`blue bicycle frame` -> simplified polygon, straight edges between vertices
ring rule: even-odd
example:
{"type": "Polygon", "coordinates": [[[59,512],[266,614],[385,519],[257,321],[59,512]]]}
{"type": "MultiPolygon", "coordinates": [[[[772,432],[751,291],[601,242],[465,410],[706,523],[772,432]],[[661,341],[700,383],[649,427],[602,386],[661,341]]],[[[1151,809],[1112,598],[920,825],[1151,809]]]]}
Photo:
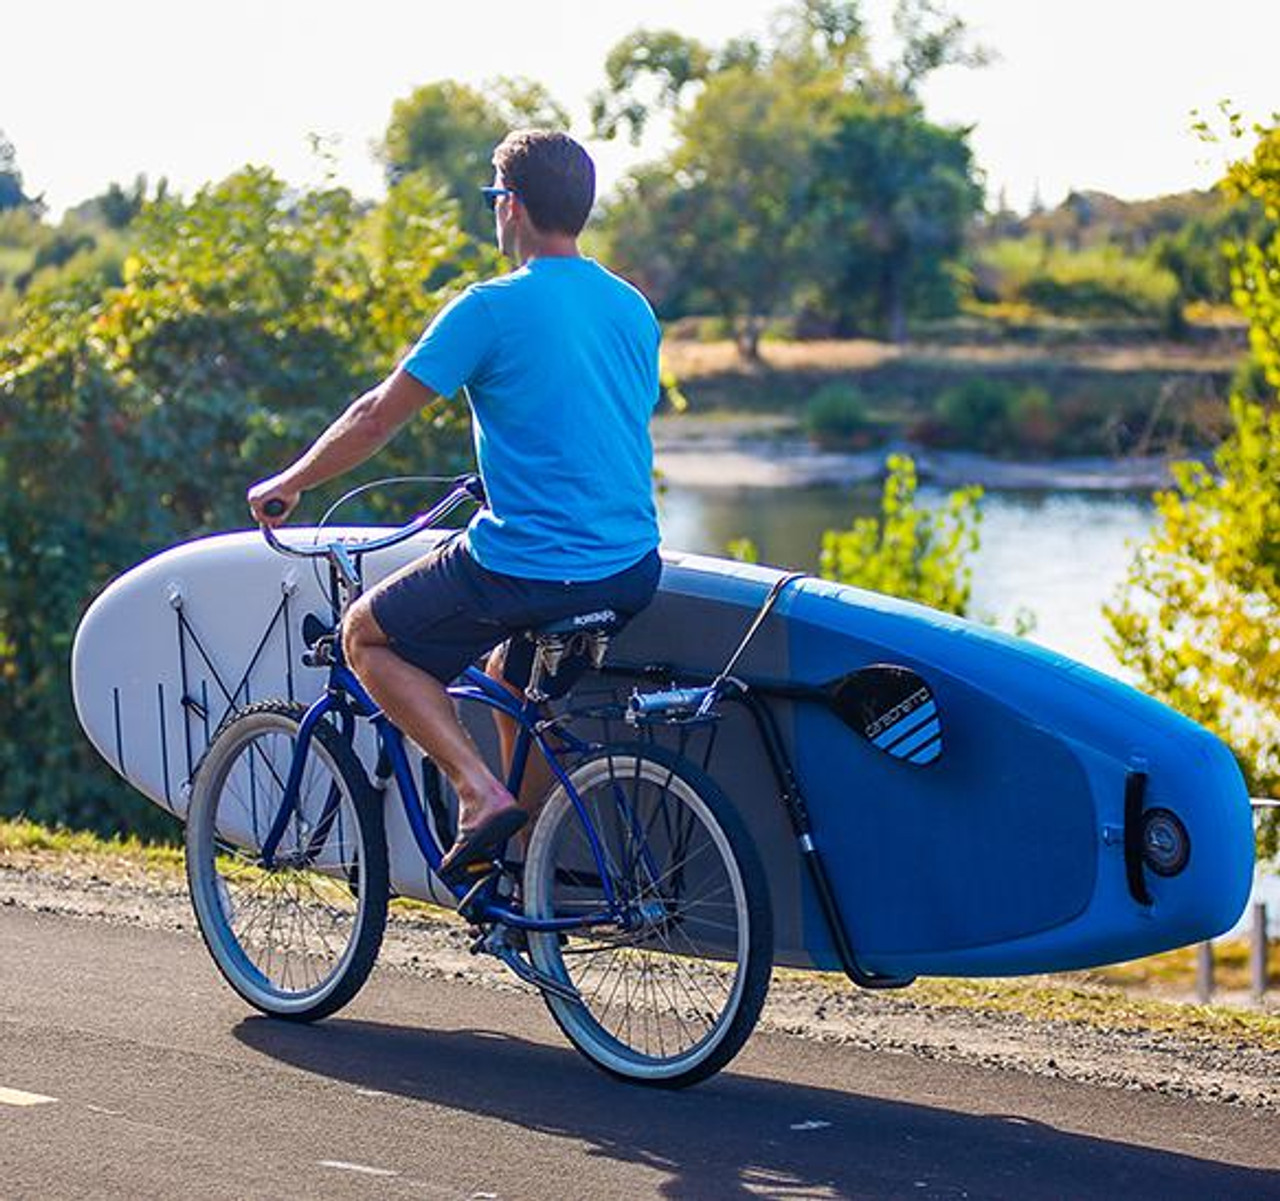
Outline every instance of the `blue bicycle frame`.
{"type": "MultiPolygon", "coordinates": [[[[491,894],[471,900],[467,914],[477,921],[501,922],[516,928],[539,932],[579,929],[600,924],[630,925],[624,899],[619,897],[599,834],[560,760],[562,754],[580,754],[593,748],[561,727],[555,733],[560,746],[553,746],[545,734],[538,702],[517,696],[476,668],[469,666],[447,692],[455,699],[480,703],[514,721],[518,731],[507,781],[508,792],[518,797],[532,747],[536,746],[576,810],[601,879],[607,909],[567,918],[531,919],[491,894]]],[[[444,852],[428,824],[405,749],[403,735],[379,708],[342,658],[340,639],[334,639],[327,690],[305,713],[299,728],[282,800],[261,852],[263,865],[270,868],[297,804],[304,767],[317,724],[335,712],[373,721],[380,746],[399,789],[405,814],[418,848],[433,872],[437,874],[444,852]]],[[[278,552],[305,558],[326,557],[351,592],[360,590],[360,564],[365,554],[388,547],[435,525],[460,504],[470,500],[483,503],[483,491],[476,477],[459,477],[452,491],[437,505],[390,535],[351,547],[338,542],[302,551],[279,542],[268,527],[262,530],[267,541],[278,552]]],[[[322,844],[338,804],[337,795],[331,795],[312,836],[312,851],[322,844]]],[[[657,872],[633,813],[626,824],[648,869],[657,872]]],[[[625,814],[629,808],[620,788],[614,787],[615,802],[625,814]]],[[[455,885],[450,889],[459,903],[473,890],[455,885]]]]}
{"type": "MultiPolygon", "coordinates": [[[[584,830],[603,885],[608,909],[567,918],[533,919],[495,899],[485,902],[474,917],[532,931],[543,932],[584,928],[592,925],[625,923],[625,917],[598,833],[560,761],[561,754],[586,752],[591,746],[562,729],[556,734],[562,746],[554,747],[539,727],[540,712],[536,701],[520,700],[477,668],[469,666],[448,692],[455,699],[478,702],[500,712],[517,723],[518,731],[507,786],[512,795],[518,795],[531,750],[535,744],[574,806],[584,830]]],[[[331,714],[345,710],[372,721],[400,792],[404,812],[418,848],[434,873],[438,870],[444,853],[427,821],[399,729],[381,712],[353,672],[339,658],[333,663],[326,692],[308,709],[299,728],[281,804],[260,852],[264,865],[270,868],[296,806],[304,767],[317,724],[331,714]]],[[[469,888],[455,885],[451,890],[460,902],[469,888]]],[[[326,824],[323,816],[317,827],[323,831],[326,824]]]]}

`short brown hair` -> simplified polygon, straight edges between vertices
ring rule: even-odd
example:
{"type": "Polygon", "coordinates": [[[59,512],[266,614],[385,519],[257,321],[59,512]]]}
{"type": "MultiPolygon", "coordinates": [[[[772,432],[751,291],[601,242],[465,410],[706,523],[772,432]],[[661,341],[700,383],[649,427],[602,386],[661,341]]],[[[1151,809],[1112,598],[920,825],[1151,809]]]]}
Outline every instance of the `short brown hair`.
{"type": "Polygon", "coordinates": [[[595,167],[586,150],[567,134],[544,130],[513,130],[495,150],[491,161],[505,185],[513,190],[525,207],[533,224],[544,233],[561,233],[576,237],[586,224],[595,197],[595,167]]]}

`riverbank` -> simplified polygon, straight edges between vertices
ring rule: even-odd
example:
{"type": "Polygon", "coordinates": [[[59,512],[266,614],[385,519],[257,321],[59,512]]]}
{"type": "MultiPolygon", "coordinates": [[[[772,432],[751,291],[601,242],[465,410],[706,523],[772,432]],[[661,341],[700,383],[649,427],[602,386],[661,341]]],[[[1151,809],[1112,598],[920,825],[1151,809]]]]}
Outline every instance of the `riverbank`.
{"type": "Polygon", "coordinates": [[[838,422],[852,416],[876,442],[906,440],[935,450],[980,452],[1019,459],[1158,457],[1206,450],[1218,444],[1231,427],[1227,398],[1243,351],[1237,338],[1181,343],[1043,345],[921,342],[899,345],[868,341],[766,341],[757,362],[744,361],[731,343],[672,338],[664,346],[664,360],[695,416],[758,414],[803,422],[818,397],[820,410],[838,422]]]}
{"type": "Polygon", "coordinates": [[[1010,460],[969,451],[936,449],[903,440],[864,450],[843,452],[818,449],[804,436],[796,419],[782,415],[721,414],[705,416],[666,415],[656,418],[653,425],[656,466],[665,483],[690,488],[784,488],[830,485],[851,487],[881,479],[887,455],[895,453],[910,455],[922,480],[947,489],[975,484],[991,490],[1115,492],[1150,492],[1172,484],[1171,463],[1187,456],[1133,455],[1121,458],[1078,456],[1054,459],[1010,460]]]}

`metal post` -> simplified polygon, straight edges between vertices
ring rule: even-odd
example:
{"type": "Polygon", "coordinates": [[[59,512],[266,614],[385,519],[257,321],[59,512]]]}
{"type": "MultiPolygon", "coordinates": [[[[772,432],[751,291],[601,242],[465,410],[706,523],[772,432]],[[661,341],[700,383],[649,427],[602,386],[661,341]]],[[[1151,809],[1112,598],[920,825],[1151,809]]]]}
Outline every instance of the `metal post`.
{"type": "Polygon", "coordinates": [[[1212,998],[1214,990],[1214,970],[1213,945],[1211,941],[1206,941],[1199,944],[1197,948],[1196,965],[1196,993],[1200,1004],[1208,1004],[1212,998]]]}
{"type": "Polygon", "coordinates": [[[1261,1002],[1267,990],[1268,984],[1268,964],[1267,909],[1265,902],[1257,901],[1252,908],[1252,932],[1250,952],[1251,982],[1252,994],[1255,1001],[1261,1002]]]}

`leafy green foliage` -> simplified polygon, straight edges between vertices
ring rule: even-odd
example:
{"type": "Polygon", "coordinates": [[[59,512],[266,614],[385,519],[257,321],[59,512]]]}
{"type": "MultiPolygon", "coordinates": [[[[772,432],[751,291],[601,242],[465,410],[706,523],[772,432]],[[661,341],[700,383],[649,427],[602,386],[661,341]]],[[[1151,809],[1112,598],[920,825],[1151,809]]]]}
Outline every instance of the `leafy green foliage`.
{"type": "Polygon", "coordinates": [[[904,341],[909,312],[932,313],[954,310],[956,278],[951,267],[962,253],[965,229],[983,202],[966,133],[930,124],[917,104],[905,100],[873,102],[861,95],[845,96],[836,108],[831,133],[816,145],[812,204],[823,250],[818,306],[830,314],[837,332],[848,334],[862,330],[904,341]]]}
{"type": "Polygon", "coordinates": [[[869,413],[866,398],[855,387],[834,381],[820,388],[809,401],[804,414],[804,427],[810,438],[821,446],[842,448],[865,447],[874,439],[876,427],[869,413]]]}
{"type": "Polygon", "coordinates": [[[1181,314],[1189,304],[1227,304],[1231,298],[1230,265],[1223,246],[1266,242],[1272,225],[1254,197],[1217,191],[1189,191],[1147,200],[1126,201],[1098,191],[1073,191],[1055,208],[1020,217],[1001,206],[974,230],[974,294],[981,303],[1026,304],[1030,310],[1074,318],[1154,319],[1163,322],[1166,334],[1182,335],[1181,314]]]}
{"type": "Polygon", "coordinates": [[[38,207],[37,202],[28,197],[24,191],[22,175],[17,165],[15,148],[0,130],[0,213],[16,209],[30,209],[38,207]]]}
{"type": "Polygon", "coordinates": [[[493,221],[477,190],[493,181],[491,154],[509,130],[525,127],[569,128],[569,116],[542,85],[528,80],[500,78],[487,83],[481,91],[450,79],[425,85],[395,103],[381,150],[389,184],[395,184],[409,173],[427,171],[459,205],[460,222],[464,231],[481,240],[492,237],[493,221]]]}
{"type": "Polygon", "coordinates": [[[980,298],[1008,302],[1023,302],[1042,312],[1057,316],[1101,318],[1146,317],[1164,318],[1181,297],[1178,280],[1173,272],[1150,260],[1129,255],[1112,243],[1076,250],[1056,246],[1037,238],[1001,241],[980,250],[975,269],[979,277],[980,298]]]}
{"type": "Polygon", "coordinates": [[[899,86],[907,93],[914,94],[923,80],[942,67],[954,65],[977,67],[987,65],[993,56],[986,48],[970,44],[966,26],[961,19],[950,14],[935,0],[898,0],[893,15],[895,33],[904,47],[896,70],[899,86]]]}
{"type": "MultiPolygon", "coordinates": [[[[113,574],[166,545],[245,522],[244,489],[299,451],[353,394],[379,379],[435,309],[486,260],[458,228],[452,207],[419,177],[406,180],[374,218],[339,188],[292,195],[270,172],[248,169],[200,192],[189,202],[167,198],[148,203],[136,218],[137,239],[119,285],[102,292],[95,281],[78,280],[25,305],[18,335],[0,352],[0,716],[10,734],[0,746],[0,811],[109,830],[127,810],[132,826],[156,820],[111,778],[81,737],[71,712],[67,665],[72,633],[87,602],[113,574]]],[[[422,469],[425,456],[449,452],[448,430],[418,422],[411,446],[396,443],[379,459],[379,470],[422,469]]]]}
{"type": "Polygon", "coordinates": [[[859,5],[835,0],[802,0],[781,13],[770,42],[741,38],[716,51],[675,33],[639,31],[616,45],[607,65],[609,85],[592,106],[596,134],[608,138],[629,127],[634,137],[655,110],[674,110],[678,145],[665,162],[637,173],[605,216],[610,258],[645,288],[667,316],[712,312],[730,324],[744,359],[756,360],[762,331],[772,317],[801,310],[845,331],[857,324],[902,337],[908,312],[945,308],[954,297],[952,262],[960,252],[963,228],[981,201],[965,132],[927,124],[911,90],[929,70],[962,57],[963,26],[922,0],[900,4],[913,60],[877,70],[870,57],[859,5]]]}
{"type": "MultiPolygon", "coordinates": [[[[68,211],[67,217],[79,226],[94,225],[113,230],[125,230],[142,211],[148,198],[148,184],[145,175],[139,174],[128,188],[116,182],[110,183],[104,192],[77,205],[68,211]]],[[[167,191],[167,185],[163,179],[156,190],[157,198],[163,198],[167,191]]]]}
{"type": "Polygon", "coordinates": [[[611,49],[605,60],[606,87],[593,95],[590,102],[592,123],[597,136],[611,140],[626,126],[632,144],[638,144],[653,110],[675,109],[686,86],[705,80],[712,66],[712,53],[700,42],[672,30],[637,30],[624,38],[611,49]],[[649,97],[643,100],[637,92],[647,82],[649,97]]]}
{"type": "MultiPolygon", "coordinates": [[[[1216,732],[1233,746],[1253,790],[1280,795],[1280,509],[1280,413],[1274,391],[1280,384],[1280,235],[1274,233],[1266,243],[1238,246],[1231,259],[1236,300],[1249,320],[1253,352],[1273,392],[1268,404],[1237,396],[1233,402],[1234,432],[1216,453],[1213,473],[1197,463],[1179,465],[1175,487],[1157,497],[1158,527],[1151,543],[1143,547],[1131,565],[1124,591],[1107,611],[1115,653],[1146,689],[1216,732]]],[[[1232,166],[1225,183],[1230,194],[1254,197],[1264,207],[1269,220],[1280,218],[1280,127],[1258,128],[1256,150],[1232,166]]],[[[1280,850],[1280,826],[1272,816],[1262,824],[1261,849],[1273,854],[1280,850]]]]}
{"type": "Polygon", "coordinates": [[[1043,387],[1019,385],[990,376],[977,376],[947,389],[939,397],[935,406],[937,429],[933,430],[931,440],[946,445],[963,446],[996,455],[1044,452],[1052,445],[1059,428],[1048,392],[1043,387]]]}
{"type": "Polygon", "coordinates": [[[918,482],[914,462],[907,456],[891,455],[886,462],[887,470],[879,516],[856,519],[848,531],[829,531],[824,534],[821,555],[822,577],[910,600],[961,616],[968,612],[972,574],[967,557],[978,549],[981,488],[965,488],[952,493],[939,509],[926,509],[917,503],[918,482]]]}

